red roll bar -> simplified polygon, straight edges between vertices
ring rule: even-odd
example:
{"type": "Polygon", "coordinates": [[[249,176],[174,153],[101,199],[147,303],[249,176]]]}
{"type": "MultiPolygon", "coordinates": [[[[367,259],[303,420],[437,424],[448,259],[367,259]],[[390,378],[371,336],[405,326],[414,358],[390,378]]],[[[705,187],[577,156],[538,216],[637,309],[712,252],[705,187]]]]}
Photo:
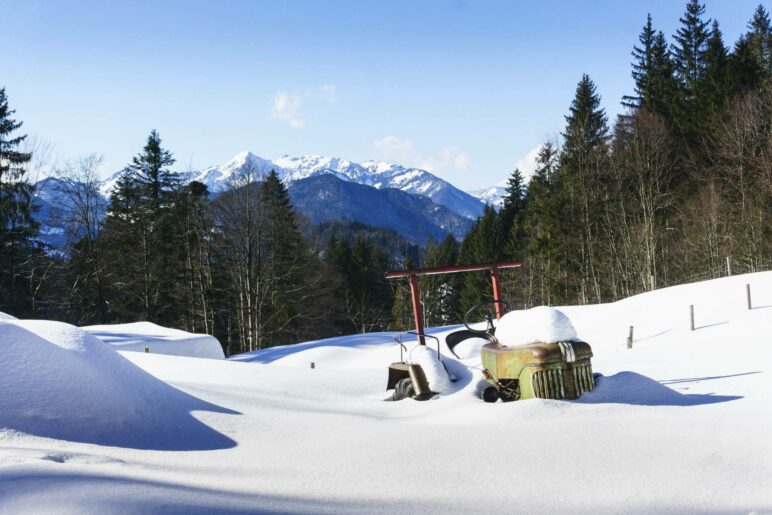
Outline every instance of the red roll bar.
{"type": "Polygon", "coordinates": [[[501,283],[499,269],[518,268],[523,265],[518,261],[507,261],[494,263],[467,265],[460,265],[389,272],[385,274],[386,279],[408,277],[410,286],[414,320],[420,343],[425,346],[423,313],[421,309],[420,296],[420,288],[418,280],[418,276],[489,270],[491,277],[497,319],[503,315],[503,308],[501,302],[501,283]]]}

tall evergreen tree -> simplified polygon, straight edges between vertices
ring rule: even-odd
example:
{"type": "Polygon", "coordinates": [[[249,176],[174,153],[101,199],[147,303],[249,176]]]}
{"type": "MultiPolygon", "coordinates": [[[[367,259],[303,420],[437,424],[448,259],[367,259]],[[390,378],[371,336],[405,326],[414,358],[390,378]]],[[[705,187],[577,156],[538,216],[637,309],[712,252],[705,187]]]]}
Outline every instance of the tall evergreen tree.
{"type": "Polygon", "coordinates": [[[507,184],[503,198],[502,206],[499,212],[500,226],[502,233],[502,240],[506,241],[510,236],[513,231],[513,225],[521,226],[525,200],[525,187],[523,175],[517,167],[508,179],[507,184]]]}
{"type": "Polygon", "coordinates": [[[554,176],[558,158],[558,150],[548,141],[540,151],[536,159],[537,166],[533,176],[529,182],[526,194],[525,212],[523,225],[526,237],[525,260],[525,271],[529,295],[523,301],[528,305],[544,304],[548,305],[552,303],[552,294],[556,280],[557,236],[559,232],[560,205],[556,200],[554,184],[554,176]]]}
{"type": "Polygon", "coordinates": [[[635,45],[631,54],[634,59],[632,66],[632,77],[635,83],[634,91],[636,95],[630,96],[623,96],[622,104],[626,107],[633,108],[639,108],[643,106],[645,100],[650,96],[650,92],[652,88],[652,71],[654,67],[654,48],[656,36],[657,35],[652,23],[652,17],[648,13],[646,22],[639,36],[640,47],[635,45]]]}
{"type": "Polygon", "coordinates": [[[174,205],[182,186],[168,167],[175,162],[170,152],[161,147],[161,139],[156,131],[152,131],[141,153],[134,157],[119,178],[111,197],[105,225],[106,258],[121,265],[114,268],[114,297],[111,301],[117,320],[148,320],[166,325],[178,323],[180,314],[180,293],[176,285],[181,274],[181,252],[184,247],[183,237],[176,229],[174,205]]]}
{"type": "Polygon", "coordinates": [[[707,51],[707,43],[710,33],[708,29],[711,20],[702,20],[706,7],[697,0],[690,0],[687,4],[685,14],[679,19],[681,26],[677,31],[673,48],[676,75],[679,79],[684,90],[687,100],[693,99],[696,94],[697,85],[704,73],[706,62],[705,55],[707,51]]]}
{"type": "Polygon", "coordinates": [[[761,3],[756,9],[752,18],[748,25],[749,30],[747,38],[752,54],[760,66],[764,77],[772,77],[772,22],[770,22],[770,16],[761,3]]]}
{"type": "Polygon", "coordinates": [[[287,343],[286,337],[292,326],[303,315],[302,299],[304,295],[304,274],[309,264],[309,258],[298,227],[287,189],[281,181],[276,171],[272,170],[265,179],[260,188],[260,202],[263,208],[264,222],[261,236],[263,252],[264,273],[262,279],[262,287],[267,288],[268,297],[271,301],[264,311],[265,322],[263,332],[266,339],[275,342],[287,343]]]}
{"type": "Polygon", "coordinates": [[[717,21],[714,20],[706,47],[704,72],[697,85],[697,103],[699,115],[698,119],[701,132],[705,138],[712,139],[714,133],[717,129],[717,121],[724,111],[731,94],[731,80],[728,54],[723,42],[722,35],[717,21]]]}
{"type": "Polygon", "coordinates": [[[32,158],[31,154],[20,150],[20,146],[28,136],[15,133],[23,124],[10,117],[16,112],[9,108],[5,88],[0,88],[0,309],[23,316],[28,314],[30,307],[26,301],[23,286],[24,264],[37,249],[33,238],[37,233],[38,225],[33,218],[34,208],[32,198],[34,188],[26,178],[26,167],[32,158]]]}
{"type": "Polygon", "coordinates": [[[565,204],[561,221],[563,236],[562,259],[579,283],[571,289],[578,295],[577,299],[584,303],[591,299],[599,301],[601,296],[597,254],[602,232],[599,227],[599,203],[602,199],[602,190],[604,186],[603,173],[607,167],[605,161],[608,155],[608,132],[607,117],[600,105],[600,98],[591,79],[585,74],[577,85],[576,94],[570,108],[565,131],[559,171],[556,178],[558,183],[558,195],[565,204]]]}
{"type": "MultiPolygon", "coordinates": [[[[483,212],[462,241],[459,252],[459,263],[466,264],[488,263],[501,260],[506,243],[502,236],[499,217],[492,206],[486,205],[483,212]]],[[[463,286],[461,291],[460,308],[458,314],[461,318],[469,309],[480,302],[492,300],[492,292],[489,274],[485,272],[472,272],[463,274],[463,286]]]]}
{"type": "Polygon", "coordinates": [[[647,20],[639,37],[640,47],[635,45],[632,54],[634,61],[632,65],[632,76],[635,82],[634,95],[623,97],[623,106],[631,108],[641,108],[651,112],[659,114],[667,119],[671,119],[677,106],[678,84],[675,76],[670,52],[664,35],[661,31],[657,31],[653,28],[651,16],[647,15],[647,20]]]}
{"type": "Polygon", "coordinates": [[[161,138],[156,130],[152,130],[143,149],[143,152],[134,157],[128,169],[133,172],[136,181],[140,187],[152,210],[157,210],[170,194],[179,188],[178,175],[170,171],[168,167],[174,164],[175,160],[170,152],[161,146],[161,138]]]}

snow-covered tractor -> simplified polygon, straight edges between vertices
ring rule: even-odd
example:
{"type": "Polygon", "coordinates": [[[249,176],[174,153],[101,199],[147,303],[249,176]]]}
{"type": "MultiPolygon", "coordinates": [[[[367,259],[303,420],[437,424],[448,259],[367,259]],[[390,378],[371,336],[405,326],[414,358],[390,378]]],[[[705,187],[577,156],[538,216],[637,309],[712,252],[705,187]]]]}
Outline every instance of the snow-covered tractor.
{"type": "Polygon", "coordinates": [[[424,333],[418,276],[485,270],[490,270],[494,302],[479,304],[467,312],[464,321],[465,328],[446,335],[446,344],[451,353],[456,354],[454,348],[462,342],[471,338],[482,338],[488,342],[481,349],[482,374],[491,385],[482,391],[482,397],[486,402],[507,401],[532,398],[575,399],[595,386],[591,363],[592,353],[590,345],[576,338],[575,330],[566,316],[556,309],[544,306],[528,310],[512,312],[507,304],[501,301],[500,269],[521,267],[519,261],[485,264],[456,266],[388,272],[385,277],[389,279],[407,277],[410,282],[414,318],[419,345],[412,352],[425,347],[426,337],[435,340],[437,345],[436,359],[429,359],[424,351],[420,364],[414,360],[404,361],[405,348],[400,337],[400,361],[390,366],[386,390],[395,389],[393,399],[411,398],[426,400],[437,394],[430,389],[431,381],[427,380],[427,373],[434,379],[449,375],[436,372],[445,369],[441,359],[439,339],[424,333]],[[486,329],[480,330],[470,325],[470,318],[486,306],[486,329]]]}
{"type": "Polygon", "coordinates": [[[465,329],[449,334],[446,339],[450,352],[461,342],[469,338],[480,337],[488,341],[481,349],[481,359],[484,377],[492,385],[483,390],[482,397],[486,402],[494,402],[500,398],[504,401],[534,398],[563,399],[574,399],[593,388],[594,381],[591,363],[592,351],[589,344],[577,339],[572,325],[563,313],[553,308],[542,307],[522,312],[510,312],[499,321],[498,327],[494,325],[493,316],[490,312],[486,315],[487,327],[482,331],[470,327],[467,318],[481,306],[475,306],[465,317],[465,329]],[[522,341],[531,341],[531,343],[517,344],[522,341]]]}

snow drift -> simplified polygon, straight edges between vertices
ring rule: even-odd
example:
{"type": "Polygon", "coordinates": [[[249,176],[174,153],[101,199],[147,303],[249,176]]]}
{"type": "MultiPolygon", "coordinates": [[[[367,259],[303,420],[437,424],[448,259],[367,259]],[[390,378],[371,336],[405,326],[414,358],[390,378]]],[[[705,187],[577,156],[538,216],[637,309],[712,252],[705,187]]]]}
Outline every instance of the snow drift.
{"type": "Polygon", "coordinates": [[[512,311],[504,315],[498,323],[496,329],[496,338],[503,345],[511,346],[524,345],[540,342],[545,343],[554,343],[576,339],[576,331],[568,317],[558,309],[546,306],[540,306],[526,310],[512,311]]]}
{"type": "Polygon", "coordinates": [[[0,312],[0,320],[16,320],[16,318],[12,316],[2,312],[0,312]]]}
{"type": "Polygon", "coordinates": [[[144,352],[146,346],[151,353],[202,358],[223,359],[224,355],[221,345],[215,337],[209,335],[190,333],[185,331],[163,327],[149,322],[138,322],[123,324],[85,326],[83,330],[122,351],[129,351],[144,352]]]}
{"type": "Polygon", "coordinates": [[[171,450],[213,449],[232,447],[234,442],[195,419],[190,412],[196,410],[231,412],[182,392],[157,379],[131,363],[97,338],[74,326],[58,322],[30,320],[2,320],[0,324],[0,393],[0,427],[33,435],[87,443],[146,449],[171,450]]]}

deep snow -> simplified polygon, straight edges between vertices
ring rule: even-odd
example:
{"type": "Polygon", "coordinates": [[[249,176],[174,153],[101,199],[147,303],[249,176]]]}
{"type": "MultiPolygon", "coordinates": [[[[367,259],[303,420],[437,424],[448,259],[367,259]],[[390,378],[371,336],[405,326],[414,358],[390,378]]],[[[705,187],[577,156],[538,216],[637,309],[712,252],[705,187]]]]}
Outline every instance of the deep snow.
{"type": "Polygon", "coordinates": [[[224,359],[223,349],[217,339],[209,335],[190,333],[185,331],[163,327],[149,322],[136,322],[124,324],[85,326],[83,330],[122,351],[128,351],[145,352],[146,347],[148,352],[162,354],[213,359],[224,359]]]}
{"type": "MultiPolygon", "coordinates": [[[[603,374],[596,389],[575,401],[534,400],[491,404],[480,402],[479,342],[468,342],[457,360],[443,349],[443,361],[458,380],[444,393],[427,402],[385,402],[386,367],[400,355],[390,333],[351,336],[263,350],[229,360],[211,360],[132,352],[119,353],[131,363],[218,410],[189,408],[198,421],[237,444],[198,451],[158,451],[84,443],[75,438],[54,439],[24,434],[3,419],[6,431],[0,434],[0,512],[228,512],[466,512],[629,512],[631,513],[772,511],[772,441],[769,436],[772,419],[772,271],[659,290],[611,304],[560,308],[570,319],[579,337],[593,345],[593,369],[603,374]],[[754,309],[745,307],[745,283],[751,283],[754,309]],[[689,330],[689,304],[695,307],[696,331],[689,330]],[[629,325],[634,325],[633,350],[625,349],[629,325]]],[[[21,370],[39,382],[58,364],[31,350],[2,376],[21,370]]],[[[48,390],[14,391],[21,398],[17,406],[36,404],[48,390]]],[[[103,395],[97,388],[78,392],[88,398],[103,395]]],[[[431,330],[440,339],[456,326],[431,330]]],[[[17,323],[8,321],[0,323],[0,332],[17,323]]],[[[55,403],[41,403],[56,413],[55,403]]],[[[36,321],[28,326],[40,334],[36,321]]]]}

